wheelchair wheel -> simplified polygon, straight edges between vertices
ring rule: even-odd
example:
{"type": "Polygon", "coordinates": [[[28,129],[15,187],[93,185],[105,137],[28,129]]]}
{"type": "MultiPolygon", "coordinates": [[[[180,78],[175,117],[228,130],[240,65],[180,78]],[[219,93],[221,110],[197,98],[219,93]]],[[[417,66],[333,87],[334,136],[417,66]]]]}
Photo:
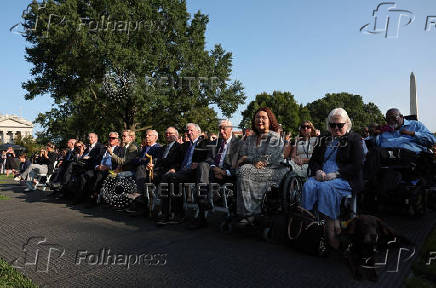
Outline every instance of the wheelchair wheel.
{"type": "Polygon", "coordinates": [[[288,173],[285,177],[282,188],[282,200],[283,210],[286,214],[290,208],[301,204],[302,194],[303,182],[302,178],[292,173],[288,173]]]}

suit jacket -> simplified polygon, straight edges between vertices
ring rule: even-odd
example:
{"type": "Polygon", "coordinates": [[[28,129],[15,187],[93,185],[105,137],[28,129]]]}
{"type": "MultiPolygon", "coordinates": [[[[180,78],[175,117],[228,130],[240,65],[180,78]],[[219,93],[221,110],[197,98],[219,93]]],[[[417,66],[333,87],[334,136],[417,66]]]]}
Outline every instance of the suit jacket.
{"type": "MultiPolygon", "coordinates": [[[[361,137],[358,133],[351,132],[339,138],[339,145],[336,156],[336,160],[339,170],[339,177],[348,181],[353,190],[353,193],[357,193],[363,190],[363,153],[361,137]]],[[[309,167],[312,175],[315,175],[317,170],[322,170],[324,162],[324,155],[328,144],[332,138],[331,137],[320,137],[320,145],[316,146],[309,163],[309,167]]]]}
{"type": "MultiPolygon", "coordinates": [[[[117,155],[119,157],[124,157],[125,151],[125,147],[116,146],[113,151],[113,154],[117,155]]],[[[116,170],[118,167],[119,166],[117,162],[112,159],[112,170],[116,170]]]]}
{"type": "Polygon", "coordinates": [[[175,141],[168,153],[167,157],[163,158],[164,153],[168,146],[168,144],[164,145],[161,149],[161,157],[157,163],[156,164],[155,169],[160,169],[165,172],[166,172],[171,169],[179,170],[181,162],[178,161],[179,157],[179,155],[178,155],[181,144],[176,141],[175,141]]]}
{"type": "MultiPolygon", "coordinates": [[[[156,164],[161,157],[163,152],[162,151],[162,146],[158,143],[157,143],[151,147],[150,148],[147,154],[148,154],[153,157],[152,158],[153,164],[156,164]]],[[[146,149],[147,146],[144,146],[138,156],[139,158],[136,159],[137,166],[138,165],[147,165],[149,162],[149,157],[148,159],[145,155],[146,149]]]]}
{"type": "MultiPolygon", "coordinates": [[[[192,163],[199,163],[205,161],[208,157],[209,153],[209,149],[208,145],[209,141],[202,136],[199,136],[197,143],[194,149],[194,152],[192,158],[192,163]]],[[[182,144],[181,144],[179,149],[177,162],[179,163],[179,169],[182,169],[181,165],[182,165],[186,154],[189,150],[190,143],[189,141],[182,144]]]]}
{"type": "Polygon", "coordinates": [[[134,142],[131,142],[125,151],[125,152],[122,158],[114,153],[112,156],[112,160],[113,164],[115,162],[118,166],[119,168],[121,165],[122,170],[125,171],[134,171],[136,168],[136,159],[138,155],[138,151],[137,147],[134,142]]]}
{"type": "Polygon", "coordinates": [[[86,160],[86,163],[87,169],[94,169],[94,167],[100,164],[103,156],[106,150],[106,147],[102,144],[100,142],[96,142],[94,147],[90,152],[89,151],[89,145],[84,152],[84,154],[87,154],[89,152],[89,154],[89,159],[86,160]]]}
{"type": "MultiPolygon", "coordinates": [[[[241,140],[233,135],[226,152],[224,160],[222,169],[229,170],[232,176],[236,175],[236,169],[237,163],[239,156],[239,149],[241,144],[241,140]]],[[[215,158],[219,151],[221,145],[224,140],[220,137],[215,145],[213,142],[209,151],[208,160],[207,158],[206,162],[211,165],[215,165],[215,158]]]]}
{"type": "Polygon", "coordinates": [[[74,154],[74,150],[68,149],[68,151],[63,159],[63,161],[72,161],[73,159],[74,154]]]}

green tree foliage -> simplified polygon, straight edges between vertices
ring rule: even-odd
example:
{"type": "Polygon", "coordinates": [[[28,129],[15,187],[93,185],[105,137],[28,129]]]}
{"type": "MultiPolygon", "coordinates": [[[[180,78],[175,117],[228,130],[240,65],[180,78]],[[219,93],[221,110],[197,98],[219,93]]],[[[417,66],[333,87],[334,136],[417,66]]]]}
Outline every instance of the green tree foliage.
{"type": "Polygon", "coordinates": [[[305,117],[309,117],[307,110],[302,109],[296,102],[293,95],[289,92],[284,92],[274,91],[272,95],[265,92],[257,95],[256,96],[255,100],[250,102],[247,107],[242,113],[243,118],[240,124],[240,128],[247,128],[251,127],[251,120],[256,110],[261,107],[269,107],[275,114],[279,123],[282,124],[283,130],[287,132],[294,131],[298,131],[298,126],[301,120],[300,116],[305,117]]]}
{"type": "Polygon", "coordinates": [[[341,93],[326,94],[326,96],[322,98],[307,104],[307,108],[310,112],[311,117],[316,128],[325,131],[326,129],[326,120],[330,111],[335,108],[344,108],[347,112],[352,121],[352,129],[359,132],[364,127],[372,123],[380,123],[384,121],[383,115],[379,109],[374,103],[370,102],[367,104],[364,103],[361,96],[343,92],[341,93]]]}
{"type": "Polygon", "coordinates": [[[217,44],[211,52],[205,49],[205,32],[209,17],[198,12],[192,17],[187,13],[185,0],[49,0],[39,4],[34,1],[24,14],[24,36],[30,45],[26,48],[26,60],[34,65],[31,70],[32,78],[23,84],[26,99],[33,99],[39,95],[50,94],[55,104],[50,111],[40,114],[35,121],[44,127],[46,136],[59,141],[71,137],[83,138],[89,131],[106,134],[111,130],[119,130],[126,128],[139,130],[145,126],[153,125],[154,130],[163,131],[168,124],[181,128],[185,122],[201,122],[205,131],[216,127],[216,112],[210,107],[215,104],[227,118],[245,101],[242,84],[238,81],[230,82],[232,55],[217,44]]]}
{"type": "Polygon", "coordinates": [[[29,135],[24,137],[18,136],[14,139],[14,144],[18,145],[25,148],[25,153],[29,156],[33,155],[35,153],[40,151],[40,150],[43,146],[37,142],[32,138],[33,137],[29,135]]]}

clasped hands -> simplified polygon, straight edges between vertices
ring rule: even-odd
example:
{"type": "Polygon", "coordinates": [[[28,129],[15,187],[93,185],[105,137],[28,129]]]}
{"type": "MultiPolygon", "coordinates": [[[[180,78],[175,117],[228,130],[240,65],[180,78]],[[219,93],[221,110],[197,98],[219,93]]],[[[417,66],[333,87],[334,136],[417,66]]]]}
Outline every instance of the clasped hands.
{"type": "Polygon", "coordinates": [[[335,172],[327,173],[327,174],[323,171],[321,170],[319,170],[316,172],[315,179],[320,182],[332,180],[336,178],[337,177],[337,173],[335,172]]]}

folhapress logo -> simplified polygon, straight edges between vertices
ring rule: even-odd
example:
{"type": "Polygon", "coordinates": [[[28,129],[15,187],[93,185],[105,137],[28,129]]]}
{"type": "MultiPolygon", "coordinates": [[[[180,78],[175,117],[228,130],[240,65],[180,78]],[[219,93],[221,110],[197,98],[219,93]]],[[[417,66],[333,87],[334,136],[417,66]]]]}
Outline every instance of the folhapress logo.
{"type": "Polygon", "coordinates": [[[23,257],[19,257],[12,262],[12,267],[19,269],[25,269],[30,266],[37,272],[43,272],[48,273],[50,266],[50,262],[57,259],[61,258],[65,253],[65,249],[59,245],[47,243],[47,239],[44,237],[32,237],[28,239],[27,243],[23,245],[23,257]]]}
{"type": "Polygon", "coordinates": [[[397,9],[395,2],[381,2],[373,12],[372,16],[373,16],[372,22],[364,25],[360,28],[360,32],[368,34],[384,34],[385,38],[398,38],[400,28],[408,25],[412,23],[415,18],[414,14],[410,11],[402,9],[397,9]]]}

